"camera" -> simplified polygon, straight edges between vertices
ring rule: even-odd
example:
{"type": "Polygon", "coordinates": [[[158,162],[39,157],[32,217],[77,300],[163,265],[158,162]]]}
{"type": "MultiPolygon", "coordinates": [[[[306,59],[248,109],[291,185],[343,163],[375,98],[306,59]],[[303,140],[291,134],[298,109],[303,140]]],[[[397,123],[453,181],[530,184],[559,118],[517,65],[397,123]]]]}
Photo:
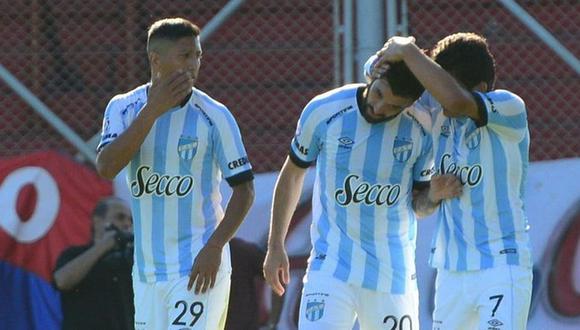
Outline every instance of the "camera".
{"type": "Polygon", "coordinates": [[[128,243],[133,243],[134,239],[134,235],[130,232],[124,231],[115,226],[116,225],[111,224],[105,229],[108,231],[115,231],[115,239],[118,251],[119,250],[125,250],[130,244],[128,243]]]}
{"type": "Polygon", "coordinates": [[[115,226],[111,224],[105,229],[108,231],[115,231],[115,239],[116,245],[114,249],[108,253],[104,260],[111,265],[117,267],[121,267],[124,265],[132,265],[133,259],[133,247],[134,237],[133,233],[122,230],[115,226]]]}

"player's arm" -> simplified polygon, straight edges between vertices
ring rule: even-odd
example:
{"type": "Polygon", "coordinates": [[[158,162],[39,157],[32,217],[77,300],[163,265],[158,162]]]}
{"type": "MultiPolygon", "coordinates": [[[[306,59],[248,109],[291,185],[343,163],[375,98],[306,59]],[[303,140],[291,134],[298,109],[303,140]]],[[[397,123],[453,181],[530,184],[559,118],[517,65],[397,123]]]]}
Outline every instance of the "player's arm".
{"type": "Polygon", "coordinates": [[[222,251],[225,245],[235,234],[238,228],[247,214],[254,200],[254,190],[253,179],[249,179],[232,187],[232,195],[227,205],[224,216],[214,232],[211,236],[206,244],[198,254],[192,267],[190,278],[188,285],[190,291],[195,283],[195,294],[204,293],[215,285],[218,271],[221,263],[221,257],[222,251]]]}
{"type": "Polygon", "coordinates": [[[98,173],[103,177],[112,180],[129,162],[134,156],[141,146],[145,138],[153,125],[156,118],[150,110],[152,106],[146,104],[139,114],[126,130],[114,140],[106,145],[98,152],[96,160],[96,168],[98,173]]]}
{"type": "Polygon", "coordinates": [[[248,180],[232,187],[232,195],[227,205],[224,216],[214,232],[211,236],[206,245],[212,247],[217,247],[221,250],[225,244],[233,238],[238,228],[247,214],[254,200],[255,194],[253,180],[248,180]]]}
{"type": "Polygon", "coordinates": [[[264,264],[264,276],[266,280],[271,286],[274,292],[279,295],[283,295],[285,291],[284,285],[289,283],[289,263],[284,244],[292,216],[297,206],[301,193],[306,172],[306,167],[298,166],[289,156],[283,165],[276,184],[273,199],[272,211],[268,244],[268,249],[264,264]]]}
{"type": "Polygon", "coordinates": [[[378,53],[380,58],[377,65],[383,62],[404,61],[409,68],[430,94],[442,105],[445,115],[449,117],[459,117],[466,116],[471,118],[477,123],[481,123],[484,118],[480,111],[476,100],[472,93],[461,86],[459,82],[434,61],[422,52],[414,43],[415,39],[412,37],[392,37],[386,42],[384,47],[378,53]]]}
{"type": "Polygon", "coordinates": [[[224,106],[216,108],[211,114],[213,125],[211,136],[211,142],[213,146],[213,152],[223,176],[233,190],[232,195],[226,207],[224,216],[204,247],[200,250],[193,263],[188,286],[189,291],[195,283],[195,293],[204,293],[215,285],[217,275],[221,261],[221,254],[224,246],[234,235],[250,208],[254,200],[253,171],[243,144],[241,133],[233,115],[224,106]]]}
{"type": "Polygon", "coordinates": [[[484,125],[489,129],[504,138],[517,142],[521,141],[528,133],[527,113],[525,103],[519,96],[511,92],[504,90],[497,90],[486,93],[474,92],[473,96],[477,99],[480,110],[484,118],[480,126],[484,125]]]}
{"type": "Polygon", "coordinates": [[[426,217],[435,211],[443,199],[448,199],[460,196],[462,192],[462,187],[461,183],[457,177],[450,174],[439,176],[432,176],[431,181],[421,182],[415,182],[413,186],[413,198],[412,205],[414,210],[418,217],[426,217]]]}
{"type": "Polygon", "coordinates": [[[289,284],[289,263],[284,244],[292,216],[298,204],[307,168],[314,163],[319,153],[322,144],[318,130],[324,122],[327,114],[319,110],[316,105],[315,98],[305,106],[299,119],[294,137],[291,142],[289,154],[280,172],[275,188],[273,199],[268,248],[264,265],[264,277],[276,294],[283,295],[285,291],[284,284],[289,284]]]}
{"type": "MultiPolygon", "coordinates": [[[[99,174],[105,178],[112,179],[125,167],[138,151],[153,125],[156,119],[183,100],[191,91],[188,81],[191,78],[184,72],[176,72],[171,75],[155,79],[150,87],[147,104],[141,110],[132,123],[117,137],[105,146],[98,152],[96,160],[96,168],[99,174]]],[[[109,120],[106,113],[104,121],[109,120]]]]}
{"type": "MultiPolygon", "coordinates": [[[[59,290],[64,291],[73,289],[86,277],[89,272],[102,256],[114,248],[116,244],[114,231],[107,231],[103,239],[97,242],[87,250],[73,259],[65,263],[61,266],[59,265],[53,275],[54,279],[54,283],[59,290]]],[[[58,264],[63,262],[59,260],[58,264]]]]}

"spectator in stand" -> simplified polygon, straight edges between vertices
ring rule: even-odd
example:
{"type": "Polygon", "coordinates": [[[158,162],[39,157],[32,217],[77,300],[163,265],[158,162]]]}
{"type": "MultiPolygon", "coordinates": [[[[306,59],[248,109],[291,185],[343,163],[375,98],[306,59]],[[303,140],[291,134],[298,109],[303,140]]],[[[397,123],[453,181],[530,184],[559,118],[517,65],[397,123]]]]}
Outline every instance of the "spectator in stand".
{"type": "Polygon", "coordinates": [[[108,197],[99,201],[92,213],[93,235],[92,241],[88,245],[70,247],[63,252],[58,259],[54,275],[54,284],[61,293],[61,299],[63,315],[63,330],[75,330],[79,329],[90,330],[118,330],[133,329],[133,316],[134,312],[132,301],[133,296],[131,275],[133,247],[132,220],[130,211],[123,201],[115,197],[108,197]]]}

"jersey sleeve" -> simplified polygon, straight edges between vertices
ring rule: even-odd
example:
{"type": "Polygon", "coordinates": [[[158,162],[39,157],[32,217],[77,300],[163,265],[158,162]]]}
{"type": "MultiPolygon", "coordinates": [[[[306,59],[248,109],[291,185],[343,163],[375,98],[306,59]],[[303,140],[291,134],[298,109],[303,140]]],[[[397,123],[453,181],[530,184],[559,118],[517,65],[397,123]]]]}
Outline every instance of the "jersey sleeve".
{"type": "Polygon", "coordinates": [[[115,96],[108,104],[105,111],[102,128],[100,141],[97,147],[97,153],[106,145],[113,141],[125,131],[134,119],[138,109],[136,108],[141,106],[140,101],[134,102],[128,102],[115,96]]]}
{"type": "Polygon", "coordinates": [[[244,146],[239,128],[232,114],[227,110],[222,113],[222,117],[215,121],[215,128],[213,132],[213,137],[215,148],[214,152],[221,171],[224,177],[230,186],[235,186],[242,183],[253,180],[253,176],[252,167],[250,163],[244,146]]]}
{"type": "Polygon", "coordinates": [[[316,108],[311,101],[304,109],[299,119],[296,131],[291,143],[289,156],[293,163],[302,168],[308,168],[316,159],[320,151],[320,138],[318,132],[319,128],[318,116],[315,115],[316,108]]]}
{"type": "Polygon", "coordinates": [[[433,153],[432,143],[432,139],[430,134],[426,134],[423,138],[421,152],[416,161],[413,168],[413,180],[416,182],[426,182],[431,180],[431,176],[433,175],[435,171],[433,153]]]}
{"type": "Polygon", "coordinates": [[[527,134],[528,126],[526,109],[524,101],[517,95],[505,90],[498,90],[485,93],[474,92],[473,94],[478,106],[482,119],[478,126],[485,126],[503,137],[519,141],[527,134]]]}
{"type": "Polygon", "coordinates": [[[440,105],[435,99],[429,92],[426,91],[414,102],[413,107],[414,108],[421,112],[425,112],[431,114],[437,109],[440,105]]]}

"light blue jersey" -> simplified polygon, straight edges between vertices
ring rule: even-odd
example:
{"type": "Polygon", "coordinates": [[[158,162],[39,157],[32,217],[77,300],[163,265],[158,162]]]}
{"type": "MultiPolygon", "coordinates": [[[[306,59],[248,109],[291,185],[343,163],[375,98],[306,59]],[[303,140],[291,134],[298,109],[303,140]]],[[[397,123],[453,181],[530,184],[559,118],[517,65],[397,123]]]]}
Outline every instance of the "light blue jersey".
{"type": "Polygon", "coordinates": [[[441,174],[452,173],[459,177],[465,188],[461,197],[443,201],[438,213],[438,222],[431,252],[430,264],[435,267],[455,271],[479,270],[507,264],[512,265],[531,266],[532,262],[529,244],[528,225],[524,210],[524,188],[528,164],[529,138],[526,109],[523,100],[516,95],[506,90],[498,90],[486,93],[474,93],[484,120],[480,128],[471,118],[449,118],[444,115],[441,106],[427,93],[417,102],[417,106],[426,108],[432,113],[433,127],[433,147],[437,172],[441,174]]]}
{"type": "MultiPolygon", "coordinates": [[[[506,264],[531,267],[532,261],[528,232],[529,228],[524,210],[524,188],[529,160],[529,145],[530,141],[525,104],[519,96],[503,89],[487,93],[473,93],[485,121],[480,128],[470,118],[449,118],[444,115],[441,105],[427,92],[415,103],[416,113],[430,113],[432,118],[433,147],[436,167],[439,174],[453,173],[459,177],[464,186],[464,192],[460,198],[444,200],[438,211],[438,223],[433,243],[430,261],[432,266],[454,271],[478,270],[506,264]]],[[[368,80],[378,58],[374,54],[364,64],[364,73],[368,80]]]]}
{"type": "Polygon", "coordinates": [[[357,98],[362,101],[361,95],[365,85],[354,83],[317,96],[306,106],[300,118],[295,136],[292,142],[290,157],[297,166],[306,167],[316,161],[316,178],[313,197],[313,223],[311,229],[312,250],[310,255],[308,272],[318,271],[327,273],[345,282],[372,290],[401,294],[416,288],[415,275],[415,254],[416,220],[411,204],[413,181],[430,181],[433,163],[431,138],[415,116],[406,111],[388,122],[369,124],[362,115],[357,98]]]}
{"type": "MultiPolygon", "coordinates": [[[[127,178],[132,198],[131,208],[134,220],[135,246],[135,259],[134,274],[142,281],[150,282],[171,280],[188,275],[197,254],[207,241],[223,217],[219,187],[222,175],[231,186],[254,178],[236,121],[226,107],[194,87],[191,97],[184,106],[172,109],[157,119],[138,152],[128,165],[127,178]]],[[[125,94],[115,96],[109,103],[105,112],[102,135],[98,150],[112,141],[126,130],[146,103],[149,85],[145,85],[125,94]]],[[[224,266],[230,269],[230,259],[226,258],[224,266]]],[[[224,250],[229,250],[227,245],[224,250]]]]}

